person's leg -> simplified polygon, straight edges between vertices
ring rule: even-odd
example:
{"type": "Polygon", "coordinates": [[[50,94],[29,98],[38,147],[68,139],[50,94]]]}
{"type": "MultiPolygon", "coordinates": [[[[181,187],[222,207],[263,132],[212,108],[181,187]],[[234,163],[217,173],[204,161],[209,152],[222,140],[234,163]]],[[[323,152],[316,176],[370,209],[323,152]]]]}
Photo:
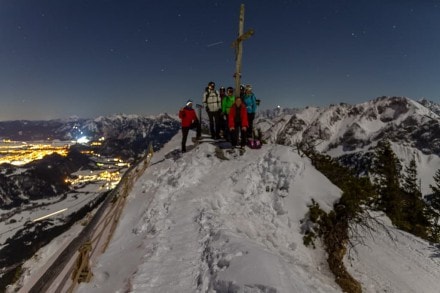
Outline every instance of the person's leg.
{"type": "Polygon", "coordinates": [[[215,112],[215,122],[215,138],[218,139],[220,138],[220,131],[222,127],[221,124],[221,113],[222,112],[219,111],[215,112]]]}
{"type": "Polygon", "coordinates": [[[229,142],[231,141],[231,137],[229,136],[231,136],[230,131],[227,124],[227,120],[225,120],[225,126],[224,139],[229,142]]]}
{"type": "Polygon", "coordinates": [[[200,121],[194,121],[191,125],[190,129],[196,129],[196,138],[199,139],[200,139],[201,135],[201,126],[199,122],[200,121]]]}
{"type": "Polygon", "coordinates": [[[242,147],[246,146],[247,140],[247,131],[242,131],[244,130],[240,129],[241,135],[241,145],[240,143],[241,147],[242,147]]]}
{"type": "Polygon", "coordinates": [[[216,133],[215,135],[214,120],[214,114],[215,112],[208,111],[209,123],[210,130],[210,134],[212,138],[215,138],[216,133]]]}
{"type": "Polygon", "coordinates": [[[181,148],[182,152],[186,152],[186,142],[188,134],[190,128],[188,127],[182,127],[182,141],[181,148]]]}
{"type": "Polygon", "coordinates": [[[253,122],[255,117],[255,113],[248,113],[248,120],[249,126],[247,132],[247,136],[251,138],[253,137],[253,122]]]}
{"type": "Polygon", "coordinates": [[[235,147],[237,145],[238,141],[238,131],[239,131],[236,127],[235,129],[230,131],[230,135],[231,141],[232,146],[235,147]]]}
{"type": "Polygon", "coordinates": [[[224,139],[225,137],[226,139],[226,132],[227,126],[224,114],[222,113],[220,113],[220,135],[222,135],[224,139]]]}

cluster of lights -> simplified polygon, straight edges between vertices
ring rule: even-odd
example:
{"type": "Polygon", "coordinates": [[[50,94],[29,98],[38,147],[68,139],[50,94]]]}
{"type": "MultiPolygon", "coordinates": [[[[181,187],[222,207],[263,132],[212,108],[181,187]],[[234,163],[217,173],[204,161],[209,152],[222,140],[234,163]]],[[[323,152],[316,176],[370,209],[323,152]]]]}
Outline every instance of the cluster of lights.
{"type": "Polygon", "coordinates": [[[65,182],[72,185],[76,185],[93,182],[100,182],[98,181],[109,183],[105,185],[108,188],[112,188],[118,184],[121,179],[121,174],[117,171],[108,172],[110,171],[104,171],[96,174],[84,175],[79,175],[75,178],[69,178],[65,179],[65,182]]]}
{"type": "MultiPolygon", "coordinates": [[[[120,159],[116,159],[107,159],[107,161],[105,162],[96,162],[96,164],[98,167],[105,168],[106,166],[109,168],[114,168],[114,166],[121,167],[130,167],[130,163],[124,161],[120,159]]],[[[98,154],[95,154],[95,156],[100,157],[98,154]]]]}
{"type": "Polygon", "coordinates": [[[81,153],[84,154],[88,155],[95,156],[99,157],[100,156],[99,154],[95,154],[94,151],[90,150],[82,150],[81,153]]]}
{"type": "Polygon", "coordinates": [[[114,158],[113,161],[116,166],[121,167],[128,167],[131,165],[128,163],[123,161],[122,159],[114,158]]]}
{"type": "Polygon", "coordinates": [[[60,147],[44,144],[35,144],[29,145],[25,143],[9,145],[9,144],[14,142],[7,140],[3,140],[4,143],[8,143],[8,145],[0,145],[0,164],[7,163],[19,166],[26,164],[35,160],[41,159],[45,156],[50,155],[56,153],[62,156],[67,156],[68,152],[68,146],[60,146],[60,147]]]}
{"type": "MultiPolygon", "coordinates": [[[[7,163],[19,166],[37,160],[41,159],[45,156],[56,153],[63,156],[67,156],[69,145],[60,146],[56,146],[48,144],[34,144],[23,142],[15,142],[4,138],[0,144],[0,164],[7,163]]],[[[94,173],[93,171],[86,175],[78,175],[73,178],[65,179],[65,182],[74,186],[77,185],[98,182],[103,182],[100,188],[113,189],[118,184],[121,179],[121,175],[119,171],[113,171],[116,168],[130,167],[130,164],[118,158],[113,158],[111,159],[98,159],[97,166],[103,168],[113,169],[112,171],[107,170],[94,173]]],[[[82,151],[82,153],[98,158],[101,156],[92,151],[82,151]]],[[[103,136],[95,143],[100,143],[105,140],[103,136]]]]}

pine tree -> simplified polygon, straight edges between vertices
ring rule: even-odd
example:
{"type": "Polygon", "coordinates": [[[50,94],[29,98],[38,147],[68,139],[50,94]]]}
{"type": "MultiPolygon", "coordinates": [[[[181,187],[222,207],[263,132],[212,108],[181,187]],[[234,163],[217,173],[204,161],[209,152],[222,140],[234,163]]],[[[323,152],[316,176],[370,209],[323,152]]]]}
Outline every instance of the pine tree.
{"type": "Polygon", "coordinates": [[[432,200],[431,198],[431,203],[432,207],[438,211],[440,214],[440,168],[435,174],[434,178],[435,184],[436,185],[430,185],[431,190],[432,188],[433,193],[432,200]]]}
{"type": "Polygon", "coordinates": [[[409,164],[410,165],[405,168],[405,173],[403,185],[404,190],[409,194],[413,194],[414,196],[418,198],[422,198],[422,196],[418,182],[417,166],[416,164],[415,157],[413,157],[409,164]]]}
{"type": "Polygon", "coordinates": [[[403,186],[404,195],[403,218],[408,231],[425,238],[427,237],[430,225],[427,215],[427,211],[428,209],[425,202],[423,200],[421,190],[418,181],[417,165],[416,162],[415,157],[413,157],[409,165],[405,168],[405,172],[403,186]]]}
{"type": "Polygon", "coordinates": [[[436,185],[430,185],[431,190],[432,188],[433,193],[430,199],[431,207],[431,213],[433,217],[434,222],[433,227],[433,237],[437,242],[440,241],[440,225],[439,221],[440,217],[440,168],[435,174],[434,178],[435,184],[436,185]]]}
{"type": "Polygon", "coordinates": [[[376,148],[371,171],[374,175],[374,179],[377,191],[380,197],[378,202],[379,208],[383,209],[393,222],[398,226],[400,221],[402,220],[403,199],[399,181],[400,173],[402,167],[397,157],[392,149],[389,141],[384,140],[384,141],[379,142],[376,148]]]}

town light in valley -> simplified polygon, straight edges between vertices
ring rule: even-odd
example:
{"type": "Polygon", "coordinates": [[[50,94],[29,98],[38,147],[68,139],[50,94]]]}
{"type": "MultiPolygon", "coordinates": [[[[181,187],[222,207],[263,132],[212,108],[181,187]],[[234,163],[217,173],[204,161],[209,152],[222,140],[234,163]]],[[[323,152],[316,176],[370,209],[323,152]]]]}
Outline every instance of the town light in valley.
{"type": "Polygon", "coordinates": [[[77,141],[77,143],[84,144],[88,143],[90,140],[85,136],[80,137],[77,141]]]}

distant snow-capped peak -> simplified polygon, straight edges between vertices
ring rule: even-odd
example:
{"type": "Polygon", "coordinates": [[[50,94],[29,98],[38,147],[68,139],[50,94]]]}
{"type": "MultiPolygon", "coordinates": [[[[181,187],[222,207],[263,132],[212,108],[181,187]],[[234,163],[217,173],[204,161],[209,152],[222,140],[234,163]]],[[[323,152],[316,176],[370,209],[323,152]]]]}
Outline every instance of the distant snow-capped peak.
{"type": "Polygon", "coordinates": [[[393,141],[398,141],[415,147],[426,153],[440,154],[439,127],[440,116],[422,104],[405,97],[380,97],[354,106],[344,103],[323,108],[317,107],[308,107],[297,111],[293,114],[286,114],[276,117],[268,127],[268,122],[264,125],[265,137],[270,141],[286,145],[296,145],[299,141],[308,140],[320,141],[316,148],[321,151],[326,152],[338,147],[344,152],[362,149],[376,141],[386,137],[393,141]]]}
{"type": "Polygon", "coordinates": [[[423,104],[422,105],[438,115],[440,115],[440,104],[436,103],[432,101],[430,101],[424,98],[421,99],[417,102],[421,104],[423,104]]]}

